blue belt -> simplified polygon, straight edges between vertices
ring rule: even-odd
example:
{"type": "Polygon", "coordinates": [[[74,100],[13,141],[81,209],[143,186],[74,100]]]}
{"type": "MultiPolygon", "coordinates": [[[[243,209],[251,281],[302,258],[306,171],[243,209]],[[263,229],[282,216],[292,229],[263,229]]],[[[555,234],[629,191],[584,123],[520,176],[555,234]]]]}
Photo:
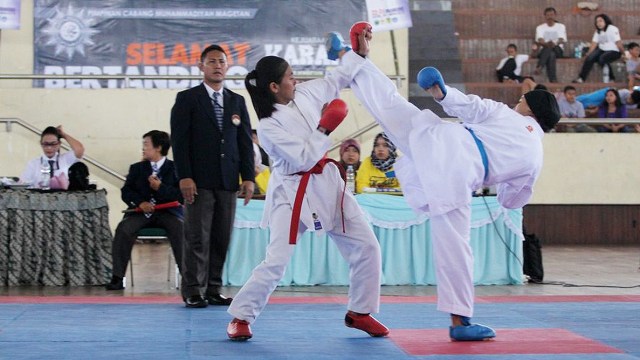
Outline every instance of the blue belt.
{"type": "Polygon", "coordinates": [[[477,137],[472,129],[465,127],[469,132],[473,138],[479,150],[481,156],[484,169],[484,180],[486,180],[488,176],[488,159],[484,146],[479,138],[477,137]]]}

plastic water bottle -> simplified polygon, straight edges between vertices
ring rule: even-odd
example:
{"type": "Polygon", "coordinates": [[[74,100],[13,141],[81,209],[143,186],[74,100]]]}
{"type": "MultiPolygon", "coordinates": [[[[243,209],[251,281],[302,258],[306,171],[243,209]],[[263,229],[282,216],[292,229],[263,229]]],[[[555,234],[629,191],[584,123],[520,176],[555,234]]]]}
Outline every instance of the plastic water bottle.
{"type": "Polygon", "coordinates": [[[50,175],[52,170],[47,160],[43,160],[41,163],[41,176],[40,180],[39,187],[46,190],[50,188],[50,181],[51,175],[50,175]]]}
{"type": "Polygon", "coordinates": [[[351,192],[355,194],[355,174],[354,170],[353,165],[348,165],[346,172],[346,186],[351,192]]]}
{"type": "Polygon", "coordinates": [[[610,70],[608,65],[605,65],[602,69],[603,78],[603,82],[606,83],[608,83],[610,80],[610,70]]]}
{"type": "Polygon", "coordinates": [[[582,45],[581,43],[577,45],[576,45],[574,49],[574,57],[579,59],[582,58],[582,45]]]}

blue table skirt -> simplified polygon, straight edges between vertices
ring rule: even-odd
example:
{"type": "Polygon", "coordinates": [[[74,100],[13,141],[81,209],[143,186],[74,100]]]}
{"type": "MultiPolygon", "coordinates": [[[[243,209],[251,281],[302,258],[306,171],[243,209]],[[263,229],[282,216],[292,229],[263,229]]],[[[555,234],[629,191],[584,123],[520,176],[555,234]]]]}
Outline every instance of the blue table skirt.
{"type": "MultiPolygon", "coordinates": [[[[382,285],[436,285],[430,237],[430,223],[427,216],[418,216],[411,210],[402,196],[375,194],[363,194],[355,196],[367,215],[381,246],[382,256],[382,285]]],[[[522,284],[522,210],[504,210],[493,197],[473,198],[472,215],[471,244],[475,258],[474,281],[476,285],[522,284]]],[[[349,285],[348,267],[335,245],[328,236],[318,237],[307,231],[298,242],[291,261],[281,282],[280,286],[301,285],[349,285]]],[[[244,284],[250,276],[253,268],[263,260],[269,239],[269,229],[260,229],[259,224],[262,216],[264,201],[253,200],[245,207],[239,198],[231,243],[223,275],[225,285],[239,286],[244,284]]]]}

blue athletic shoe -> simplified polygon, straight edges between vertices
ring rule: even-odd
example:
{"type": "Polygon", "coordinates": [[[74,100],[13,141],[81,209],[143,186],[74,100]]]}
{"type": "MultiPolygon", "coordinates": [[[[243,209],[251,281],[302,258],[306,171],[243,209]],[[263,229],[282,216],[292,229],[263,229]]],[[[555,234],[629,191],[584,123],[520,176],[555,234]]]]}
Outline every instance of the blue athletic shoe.
{"type": "Polygon", "coordinates": [[[339,53],[343,50],[348,51],[352,48],[346,45],[343,38],[341,34],[337,32],[330,32],[327,36],[326,40],[325,45],[327,51],[327,55],[330,60],[337,60],[339,57],[339,53]]]}
{"type": "Polygon", "coordinates": [[[459,316],[462,322],[462,325],[449,328],[450,332],[450,338],[454,341],[478,341],[489,340],[496,337],[495,331],[489,327],[479,324],[470,324],[470,317],[459,316]]]}
{"type": "Polygon", "coordinates": [[[440,72],[436,68],[432,67],[425,67],[417,74],[417,81],[419,86],[425,90],[437,84],[445,97],[446,95],[446,90],[444,81],[442,76],[440,72]]]}

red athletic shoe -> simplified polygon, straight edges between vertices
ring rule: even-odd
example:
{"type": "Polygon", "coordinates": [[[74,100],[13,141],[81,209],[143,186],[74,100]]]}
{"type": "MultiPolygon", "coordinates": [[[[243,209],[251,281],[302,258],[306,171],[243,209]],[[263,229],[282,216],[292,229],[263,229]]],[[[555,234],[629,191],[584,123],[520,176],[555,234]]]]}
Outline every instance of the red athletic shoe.
{"type": "Polygon", "coordinates": [[[359,314],[351,311],[347,311],[349,312],[345,316],[345,324],[347,327],[354,328],[361,330],[367,333],[373,337],[381,337],[389,335],[389,329],[369,314],[359,314]]]}
{"type": "Polygon", "coordinates": [[[350,36],[351,46],[353,50],[353,51],[357,52],[359,49],[359,42],[358,38],[364,29],[366,29],[370,32],[372,31],[372,27],[371,24],[365,21],[355,23],[351,28],[350,31],[350,36]]]}
{"type": "Polygon", "coordinates": [[[227,330],[227,334],[229,338],[233,341],[245,341],[251,338],[252,334],[249,323],[246,321],[235,318],[228,324],[227,330]]]}

